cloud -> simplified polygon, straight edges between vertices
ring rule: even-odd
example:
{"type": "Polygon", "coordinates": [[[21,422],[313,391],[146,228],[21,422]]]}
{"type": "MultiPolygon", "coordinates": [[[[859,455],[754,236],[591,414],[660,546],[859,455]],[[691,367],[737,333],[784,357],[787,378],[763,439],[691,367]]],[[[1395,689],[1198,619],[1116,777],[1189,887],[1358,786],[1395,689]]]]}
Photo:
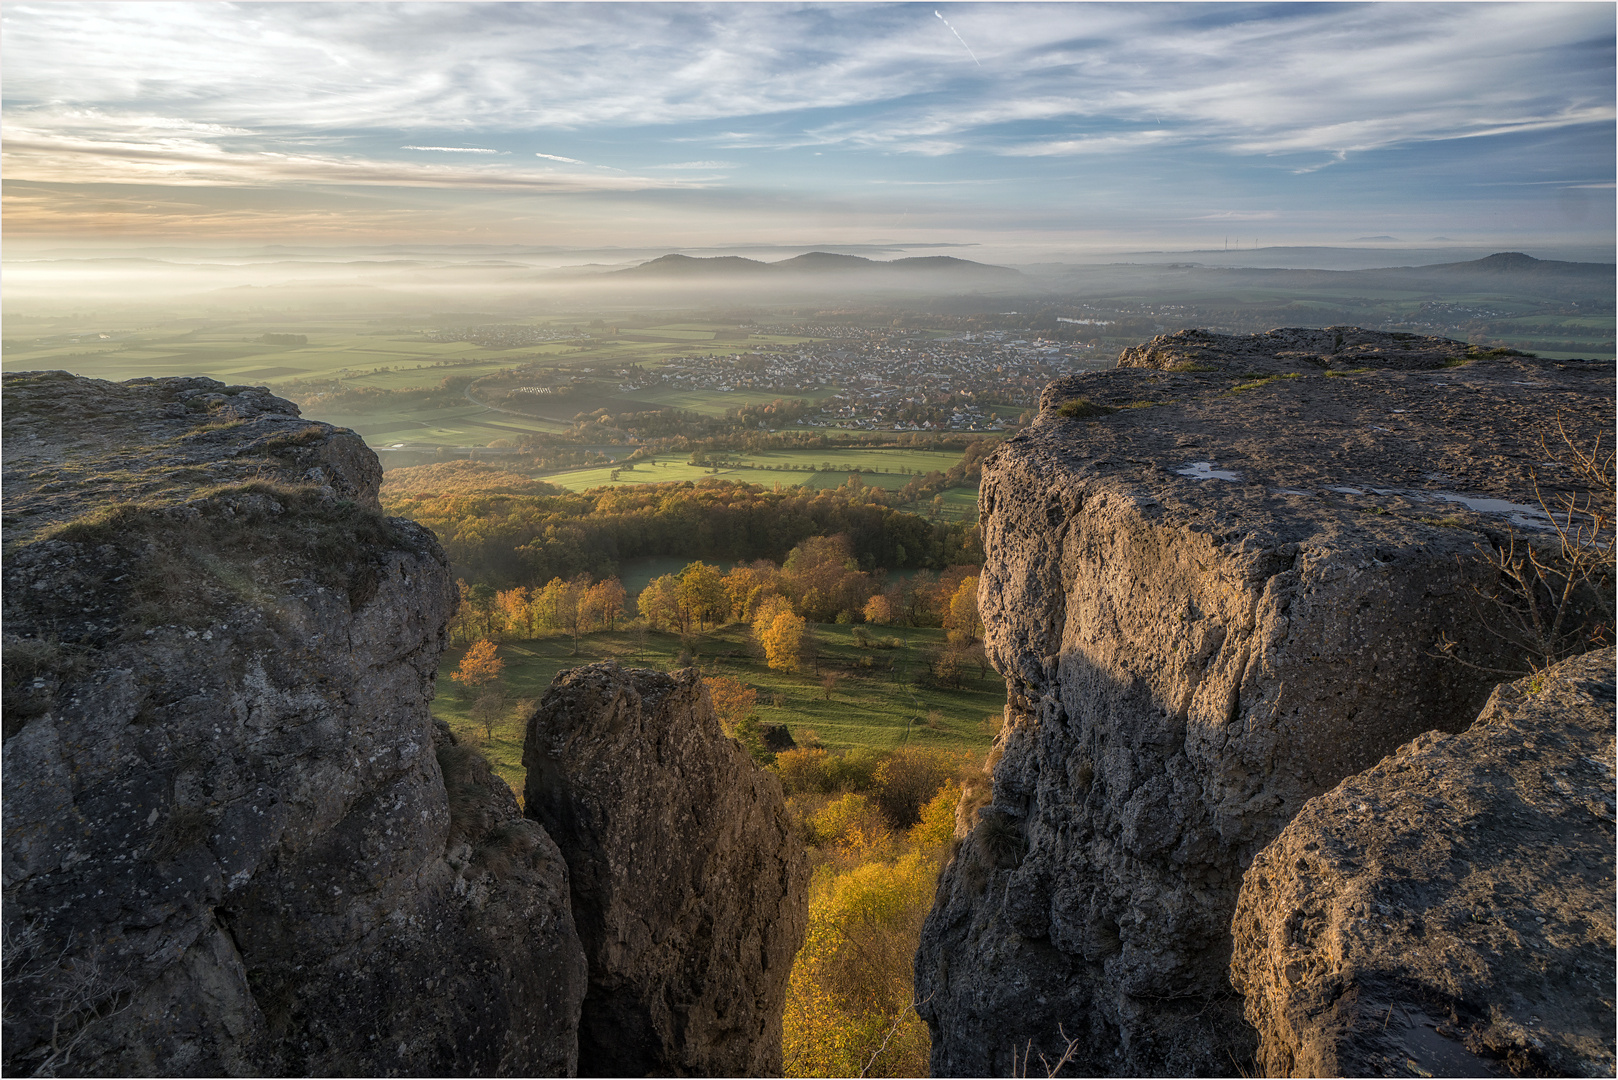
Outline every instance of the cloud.
{"type": "Polygon", "coordinates": [[[0,152],[8,178],[61,183],[161,183],[180,186],[263,186],[302,184],[504,189],[550,192],[623,191],[700,187],[701,178],[606,176],[595,173],[528,171],[503,163],[482,165],[380,160],[363,156],[231,147],[189,135],[164,137],[125,137],[117,133],[63,132],[9,123],[0,152]]]}
{"type": "Polygon", "coordinates": [[[133,102],[249,128],[475,131],[575,130],[773,118],[787,122],[762,143],[800,146],[811,129],[828,142],[948,154],[990,148],[1003,134],[983,130],[1025,119],[1069,127],[1020,142],[1096,150],[1070,128],[1098,121],[1171,127],[1236,154],[1336,151],[1611,120],[1611,19],[1599,4],[1200,6],[993,5],[952,7],[950,18],[983,66],[962,67],[958,41],[940,31],[931,9],[904,6],[375,4],[249,5],[63,3],[9,7],[3,40],[8,107],[66,100],[115,113],[133,102]]]}
{"type": "Polygon", "coordinates": [[[1187,141],[1183,134],[1160,131],[1143,131],[1108,136],[1086,137],[1003,148],[998,153],[1007,156],[1029,157],[1046,156],[1064,156],[1126,152],[1144,147],[1187,141]]]}
{"type": "MultiPolygon", "coordinates": [[[[1477,176],[1572,177],[1596,185],[1611,177],[1613,38],[1610,6],[1587,4],[952,4],[947,18],[980,63],[974,65],[928,6],[891,4],[115,4],[67,2],[4,7],[4,167],[7,180],[239,189],[399,188],[406,203],[429,189],[487,190],[499,198],[574,192],[604,203],[639,191],[673,221],[707,198],[712,221],[747,211],[766,223],[811,202],[828,221],[929,221],[929,228],[1054,230],[1081,220],[1199,220],[1223,205],[1283,206],[1289,223],[1325,185],[1340,184],[1339,206],[1374,199],[1450,207],[1457,187],[1477,176]],[[590,161],[525,149],[535,143],[590,154],[590,161]],[[1348,192],[1337,176],[1375,179],[1348,192]]],[[[1465,225],[1445,217],[1398,228],[1460,235],[1465,225]]],[[[603,210],[591,221],[619,229],[626,215],[603,210]]]]}

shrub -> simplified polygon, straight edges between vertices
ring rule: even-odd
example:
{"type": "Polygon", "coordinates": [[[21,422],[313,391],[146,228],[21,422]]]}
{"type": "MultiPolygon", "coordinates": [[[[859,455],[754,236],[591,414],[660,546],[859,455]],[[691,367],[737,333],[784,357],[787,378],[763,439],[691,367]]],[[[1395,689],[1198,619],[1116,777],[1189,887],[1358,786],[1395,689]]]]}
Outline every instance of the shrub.
{"type": "Polygon", "coordinates": [[[1057,415],[1067,418],[1084,419],[1094,419],[1117,412],[1117,408],[1092,402],[1087,399],[1081,397],[1071,399],[1065,402],[1056,409],[1057,415]]]}
{"type": "Polygon", "coordinates": [[[793,967],[783,1027],[786,1074],[820,1076],[927,1076],[930,1038],[913,1005],[913,958],[922,923],[930,908],[937,875],[936,861],[915,851],[892,862],[873,861],[818,879],[810,898],[808,935],[793,967]]]}
{"type": "Polygon", "coordinates": [[[956,821],[956,810],[962,791],[961,785],[952,779],[946,781],[933,797],[920,811],[918,821],[909,831],[908,840],[919,847],[939,847],[949,844],[954,836],[956,821]]]}
{"type": "Polygon", "coordinates": [[[873,791],[877,804],[896,829],[907,829],[919,822],[923,807],[963,768],[964,758],[948,752],[914,747],[902,747],[889,754],[877,767],[873,775],[873,791]]]}
{"type": "Polygon", "coordinates": [[[812,833],[816,846],[839,846],[852,849],[857,852],[866,852],[891,842],[891,833],[886,818],[873,801],[863,794],[847,793],[826,804],[812,819],[812,833]]]}
{"type": "Polygon", "coordinates": [[[827,762],[830,756],[824,749],[807,748],[780,752],[775,757],[774,767],[782,782],[784,790],[788,797],[808,793],[829,793],[835,788],[828,773],[827,762]]]}

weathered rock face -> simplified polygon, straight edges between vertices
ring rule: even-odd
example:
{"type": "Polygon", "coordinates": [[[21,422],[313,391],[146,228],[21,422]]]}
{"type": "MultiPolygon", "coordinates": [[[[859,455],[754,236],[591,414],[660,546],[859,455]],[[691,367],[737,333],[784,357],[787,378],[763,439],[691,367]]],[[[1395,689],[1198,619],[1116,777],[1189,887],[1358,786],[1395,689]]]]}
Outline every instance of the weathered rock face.
{"type": "Polygon", "coordinates": [[[1516,1075],[1609,1076],[1614,1074],[1614,764],[1614,651],[1609,649],[1561,663],[1549,673],[1498,686],[1475,725],[1459,735],[1422,735],[1376,765],[1310,801],[1246,872],[1234,921],[1233,983],[1246,995],[1246,1014],[1260,1034],[1259,1060],[1268,1076],[1516,1075]]]}
{"type": "Polygon", "coordinates": [[[375,513],[378,464],[354,433],[298,419],[296,407],[263,391],[190,378],[113,384],[56,373],[5,376],[5,571],[4,879],[6,1071],[129,1075],[565,1073],[573,1067],[585,969],[569,911],[566,866],[541,828],[520,818],[510,792],[432,727],[427,707],[455,593],[441,549],[425,529],[375,513]]]}
{"type": "Polygon", "coordinates": [[[1533,481],[1551,498],[1572,479],[1549,466],[1539,439],[1558,414],[1579,446],[1612,424],[1611,368],[1489,356],[1450,368],[1466,351],[1343,328],[1234,338],[1176,334],[1195,356],[1168,355],[1163,338],[1119,369],[1059,381],[1046,390],[1039,419],[986,464],[981,494],[987,562],[978,593],[992,660],[1009,681],[1008,731],[992,801],[946,871],[917,956],[917,1001],[932,1030],[934,1074],[1006,1075],[1029,1049],[1056,1060],[1067,1036],[1079,1040],[1072,1070],[1088,1074],[1229,1074],[1252,1058],[1258,1039],[1229,983],[1230,926],[1244,869],[1308,801],[1426,730],[1463,731],[1488,695],[1494,678],[1433,656],[1446,635],[1470,663],[1502,667],[1507,654],[1479,622],[1475,588],[1494,581],[1473,545],[1540,522],[1533,481]],[[1357,351],[1346,373],[1335,357],[1350,345],[1357,351]]]}
{"type": "Polygon", "coordinates": [[[580,1030],[581,1075],[779,1075],[782,1068],[781,1024],[788,975],[806,929],[807,856],[788,819],[779,782],[753,764],[720,730],[707,693],[694,670],[671,675],[598,663],[559,675],[529,722],[524,754],[527,777],[525,808],[556,839],[572,872],[573,913],[589,960],[589,983],[580,1030]]]}

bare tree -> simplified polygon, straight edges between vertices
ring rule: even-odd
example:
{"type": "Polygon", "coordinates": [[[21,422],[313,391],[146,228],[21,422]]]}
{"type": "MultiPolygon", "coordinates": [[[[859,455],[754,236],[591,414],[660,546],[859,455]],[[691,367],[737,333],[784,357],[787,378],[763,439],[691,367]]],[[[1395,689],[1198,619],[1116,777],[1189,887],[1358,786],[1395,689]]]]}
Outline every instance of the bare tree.
{"type": "Polygon", "coordinates": [[[34,1027],[43,1037],[36,1046],[20,1053],[16,1059],[30,1066],[30,1076],[50,1077],[73,1072],[71,1059],[85,1037],[97,1024],[129,1009],[134,999],[132,982],[110,965],[94,935],[80,941],[82,948],[74,949],[79,935],[74,934],[55,946],[36,925],[8,926],[4,928],[0,960],[4,973],[4,1017],[8,1029],[14,1025],[34,1027]]]}
{"type": "Polygon", "coordinates": [[[1027,1043],[1019,1063],[1017,1049],[1013,1046],[1013,1058],[1012,1077],[1026,1077],[1030,1075],[1030,1057],[1037,1052],[1047,1080],[1057,1076],[1062,1068],[1073,1058],[1079,1046],[1079,1039],[1066,1037],[1064,1027],[1059,1024],[1058,1031],[1065,1044],[1064,1051],[1054,1064],[1049,1061],[1042,1052],[1033,1050],[1031,1039],[1027,1043]]]}
{"type": "Polygon", "coordinates": [[[1585,490],[1552,497],[1543,493],[1537,474],[1534,479],[1536,499],[1549,523],[1549,536],[1528,537],[1508,528],[1503,542],[1475,545],[1481,561],[1493,571],[1496,583],[1489,591],[1476,590],[1481,626],[1522,659],[1525,667],[1499,668],[1475,664],[1458,656],[1459,642],[1445,634],[1438,641],[1439,654],[1473,669],[1517,677],[1541,671],[1564,659],[1612,641],[1614,625],[1614,452],[1602,450],[1603,436],[1598,434],[1589,452],[1579,449],[1559,413],[1555,424],[1563,446],[1554,451],[1545,437],[1540,440],[1547,459],[1558,455],[1585,490]]]}

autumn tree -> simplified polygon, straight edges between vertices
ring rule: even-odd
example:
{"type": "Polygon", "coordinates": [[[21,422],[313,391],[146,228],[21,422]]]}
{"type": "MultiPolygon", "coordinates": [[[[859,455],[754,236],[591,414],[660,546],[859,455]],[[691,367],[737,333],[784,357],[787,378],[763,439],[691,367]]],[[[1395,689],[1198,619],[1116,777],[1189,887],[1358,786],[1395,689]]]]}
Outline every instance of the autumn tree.
{"type": "Polygon", "coordinates": [[[750,624],[758,605],[765,596],[778,594],[780,590],[780,569],[768,560],[757,560],[750,564],[736,566],[725,576],[724,581],[732,616],[750,624]]]}
{"type": "Polygon", "coordinates": [[[804,632],[805,620],[789,610],[778,610],[767,626],[755,624],[755,633],[765,653],[767,665],[773,669],[785,671],[795,670],[798,666],[804,632]]]}
{"type": "Polygon", "coordinates": [[[843,610],[860,610],[873,590],[869,576],[860,570],[847,536],[810,537],[792,549],[782,569],[782,580],[799,614],[817,622],[830,622],[843,610]]]}
{"type": "Polygon", "coordinates": [[[534,615],[531,604],[530,590],[523,585],[496,593],[496,607],[500,614],[505,630],[517,634],[526,639],[534,636],[534,615]]]}
{"type": "Polygon", "coordinates": [[[913,626],[927,625],[931,621],[932,611],[932,594],[936,579],[932,573],[926,570],[919,570],[902,585],[899,597],[901,615],[907,624],[913,626]]]}
{"type": "Polygon", "coordinates": [[[735,736],[740,725],[752,714],[757,702],[757,691],[739,680],[726,676],[704,676],[703,681],[709,692],[713,702],[715,713],[727,735],[735,736]]]}
{"type": "Polygon", "coordinates": [[[830,700],[833,692],[840,678],[838,673],[828,671],[821,676],[821,683],[825,700],[830,700]]]}
{"type": "Polygon", "coordinates": [[[559,592],[557,602],[561,627],[573,637],[573,655],[578,655],[581,636],[592,628],[591,612],[586,597],[589,587],[589,575],[581,574],[565,584],[559,592]]]}
{"type": "Polygon", "coordinates": [[[943,621],[952,642],[970,643],[981,637],[983,628],[978,608],[977,598],[979,578],[973,575],[963,578],[950,600],[943,621]]]}
{"type": "Polygon", "coordinates": [[[480,688],[469,712],[471,719],[482,729],[485,740],[492,740],[496,723],[506,715],[508,706],[505,689],[498,681],[480,688]]]}
{"type": "Polygon", "coordinates": [[[611,578],[592,585],[587,592],[585,601],[596,624],[605,624],[608,630],[615,630],[616,619],[625,611],[626,593],[620,581],[616,578],[611,578]]]}
{"type": "Polygon", "coordinates": [[[450,679],[474,691],[498,681],[504,668],[504,660],[498,656],[496,644],[488,639],[483,639],[470,646],[450,679]]]}
{"type": "Polygon", "coordinates": [[[686,621],[695,620],[704,628],[708,622],[722,622],[729,615],[729,599],[722,576],[716,567],[697,561],[689,564],[681,571],[679,578],[679,602],[687,611],[686,621]]]}
{"type": "Polygon", "coordinates": [[[683,633],[685,628],[683,621],[684,615],[679,596],[679,580],[673,575],[665,575],[652,579],[640,593],[637,599],[638,610],[649,626],[656,630],[677,629],[683,633]]]}
{"type": "Polygon", "coordinates": [[[893,621],[894,615],[894,604],[887,595],[879,593],[874,595],[867,601],[863,611],[864,618],[868,622],[880,625],[885,625],[893,621]]]}
{"type": "Polygon", "coordinates": [[[534,619],[539,627],[550,630],[562,629],[563,625],[562,609],[568,583],[559,578],[553,578],[543,586],[533,591],[531,599],[531,609],[534,619]]]}

